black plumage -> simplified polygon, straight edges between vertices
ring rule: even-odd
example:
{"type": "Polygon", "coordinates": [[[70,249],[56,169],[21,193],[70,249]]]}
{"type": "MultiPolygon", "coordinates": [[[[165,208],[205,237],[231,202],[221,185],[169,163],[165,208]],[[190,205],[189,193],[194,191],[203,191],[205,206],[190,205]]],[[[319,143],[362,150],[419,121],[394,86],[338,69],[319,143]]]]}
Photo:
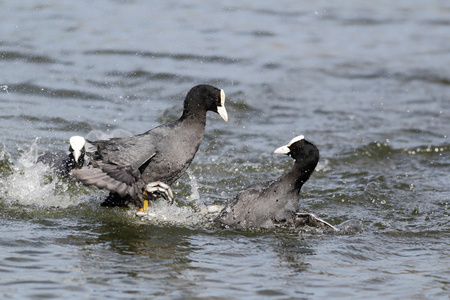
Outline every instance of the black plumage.
{"type": "Polygon", "coordinates": [[[91,156],[91,164],[87,167],[72,171],[74,176],[86,185],[94,185],[112,192],[105,202],[106,205],[119,205],[124,206],[133,204],[139,207],[143,207],[142,193],[146,185],[153,182],[161,182],[170,186],[174,182],[186,171],[193,159],[204,137],[207,110],[219,113],[224,120],[228,120],[227,112],[224,105],[225,97],[224,91],[210,85],[199,85],[194,87],[187,93],[184,103],[184,109],[181,117],[176,120],[159,126],[144,133],[135,136],[96,141],[87,141],[94,146],[96,150],[91,156]]]}
{"type": "Polygon", "coordinates": [[[319,151],[316,146],[304,139],[304,136],[298,136],[291,141],[288,145],[278,148],[275,153],[290,155],[295,161],[292,169],[275,180],[256,184],[249,187],[239,193],[236,198],[226,205],[214,220],[222,226],[243,229],[262,228],[271,228],[281,226],[295,226],[296,219],[300,218],[299,211],[299,194],[303,185],[310,177],[319,161],[319,151]]]}
{"type": "Polygon", "coordinates": [[[72,136],[69,141],[69,154],[62,152],[47,152],[37,157],[37,161],[47,165],[55,171],[59,175],[65,177],[69,177],[70,173],[72,170],[81,168],[85,163],[85,138],[78,136],[72,136]]]}

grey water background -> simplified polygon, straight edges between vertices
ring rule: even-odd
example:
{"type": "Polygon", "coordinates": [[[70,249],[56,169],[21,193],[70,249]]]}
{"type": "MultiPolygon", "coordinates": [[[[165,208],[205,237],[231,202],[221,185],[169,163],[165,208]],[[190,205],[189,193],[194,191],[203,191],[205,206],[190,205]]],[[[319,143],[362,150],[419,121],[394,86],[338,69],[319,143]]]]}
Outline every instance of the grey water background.
{"type": "Polygon", "coordinates": [[[283,1],[186,1],[38,1],[0,1],[0,141],[0,294],[3,299],[105,299],[142,299],[159,298],[182,299],[318,299],[331,298],[448,299],[450,284],[449,202],[450,198],[450,113],[450,3],[446,1],[283,1]],[[58,178],[46,166],[32,164],[39,152],[67,150],[67,139],[74,134],[102,137],[137,134],[180,116],[185,93],[194,85],[205,82],[226,90],[229,123],[209,112],[205,139],[189,170],[173,187],[177,204],[155,203],[153,220],[142,221],[134,217],[134,209],[109,209],[98,206],[107,193],[58,178]],[[303,189],[299,200],[303,210],[313,212],[335,226],[350,219],[359,225],[337,234],[280,231],[244,232],[214,228],[196,212],[209,204],[224,204],[239,191],[252,183],[276,178],[292,166],[292,159],[271,152],[300,133],[317,145],[321,153],[320,164],[303,189]]]}

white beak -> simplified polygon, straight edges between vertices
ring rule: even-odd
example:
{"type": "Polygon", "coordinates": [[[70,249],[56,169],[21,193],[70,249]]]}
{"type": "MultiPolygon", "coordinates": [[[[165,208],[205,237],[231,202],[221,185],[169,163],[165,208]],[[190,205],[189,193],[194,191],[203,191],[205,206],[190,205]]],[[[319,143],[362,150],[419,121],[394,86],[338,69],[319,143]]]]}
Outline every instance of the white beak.
{"type": "Polygon", "coordinates": [[[275,150],[274,153],[279,154],[288,154],[290,151],[289,146],[298,141],[304,139],[304,137],[305,136],[301,135],[293,138],[287,145],[283,146],[280,147],[275,150]]]}
{"type": "Polygon", "coordinates": [[[69,141],[70,145],[73,150],[73,153],[75,161],[79,161],[78,160],[81,155],[81,151],[84,147],[86,142],[84,138],[80,136],[72,136],[69,141]]]}
{"type": "Polygon", "coordinates": [[[81,151],[77,150],[74,150],[73,154],[74,156],[75,161],[78,162],[78,160],[81,155],[81,151]]]}
{"type": "Polygon", "coordinates": [[[287,154],[291,151],[290,150],[287,145],[280,147],[275,150],[274,153],[279,154],[287,154]]]}
{"type": "Polygon", "coordinates": [[[227,112],[225,108],[225,93],[223,89],[222,88],[220,92],[221,102],[221,106],[219,106],[218,105],[217,110],[219,114],[225,121],[226,122],[228,121],[228,117],[227,112]]]}

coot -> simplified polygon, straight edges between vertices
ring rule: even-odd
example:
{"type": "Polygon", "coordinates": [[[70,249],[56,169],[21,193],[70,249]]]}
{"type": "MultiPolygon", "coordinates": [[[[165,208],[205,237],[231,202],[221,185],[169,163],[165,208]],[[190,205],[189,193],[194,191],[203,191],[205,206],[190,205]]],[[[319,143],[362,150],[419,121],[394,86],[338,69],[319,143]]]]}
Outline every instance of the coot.
{"type": "Polygon", "coordinates": [[[291,140],[289,144],[276,149],[274,153],[290,155],[295,161],[291,170],[275,180],[252,185],[239,193],[236,198],[226,205],[215,219],[216,222],[225,227],[244,229],[286,227],[292,227],[303,225],[309,225],[317,227],[328,228],[335,230],[333,226],[318,218],[313,214],[300,212],[299,201],[299,195],[301,188],[313,172],[319,160],[319,151],[315,145],[304,139],[304,136],[297,136],[291,140]]]}
{"type": "Polygon", "coordinates": [[[205,128],[207,111],[217,112],[224,120],[229,121],[225,107],[225,94],[223,90],[210,85],[197,85],[188,92],[184,101],[184,109],[182,115],[179,119],[159,126],[144,133],[135,136],[96,141],[89,141],[97,150],[90,155],[91,161],[89,166],[75,170],[71,173],[86,185],[92,185],[109,190],[110,194],[102,205],[109,206],[127,206],[131,204],[141,208],[147,205],[146,199],[161,196],[173,202],[173,196],[170,186],[175,181],[186,171],[193,159],[203,139],[205,128]]]}
{"type": "Polygon", "coordinates": [[[41,155],[37,158],[37,162],[45,164],[54,169],[57,174],[64,177],[69,177],[69,175],[72,170],[81,168],[85,162],[85,139],[80,136],[72,136],[69,140],[69,154],[62,152],[47,152],[41,155]]]}

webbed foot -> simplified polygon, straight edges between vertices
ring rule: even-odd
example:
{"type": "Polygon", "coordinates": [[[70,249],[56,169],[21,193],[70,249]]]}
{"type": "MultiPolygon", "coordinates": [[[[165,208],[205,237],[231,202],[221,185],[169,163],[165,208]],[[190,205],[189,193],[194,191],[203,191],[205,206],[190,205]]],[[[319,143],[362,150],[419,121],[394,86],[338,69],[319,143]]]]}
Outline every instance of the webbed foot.
{"type": "Polygon", "coordinates": [[[140,210],[135,214],[138,216],[147,216],[148,212],[149,200],[154,199],[161,197],[168,201],[172,205],[174,201],[173,193],[170,186],[160,181],[156,181],[147,184],[144,188],[143,192],[140,198],[144,206],[138,209],[140,210]]]}
{"type": "Polygon", "coordinates": [[[302,226],[307,225],[311,227],[315,227],[320,228],[327,230],[338,231],[338,229],[332,225],[313,214],[314,213],[298,212],[300,213],[296,213],[295,221],[295,225],[298,226],[302,226]]]}

